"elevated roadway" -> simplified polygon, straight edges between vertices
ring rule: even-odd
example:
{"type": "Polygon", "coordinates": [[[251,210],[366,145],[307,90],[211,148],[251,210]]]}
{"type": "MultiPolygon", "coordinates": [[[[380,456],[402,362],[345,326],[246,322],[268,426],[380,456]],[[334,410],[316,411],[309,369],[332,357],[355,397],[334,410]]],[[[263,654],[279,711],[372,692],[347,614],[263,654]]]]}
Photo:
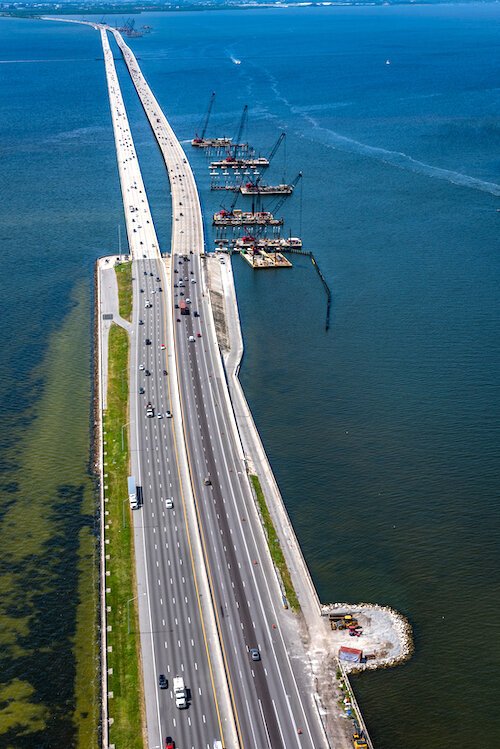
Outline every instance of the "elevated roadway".
{"type": "Polygon", "coordinates": [[[196,540],[192,536],[186,513],[185,494],[189,489],[189,478],[183,468],[171,414],[175,410],[170,393],[168,370],[172,367],[171,346],[167,346],[168,293],[169,283],[166,264],[161,260],[158,241],[143,182],[106,32],[100,29],[103,48],[128,238],[133,261],[133,316],[131,333],[130,420],[130,428],[131,470],[140,488],[142,509],[133,513],[138,586],[139,615],[146,708],[148,744],[149,748],[165,746],[165,736],[172,736],[180,748],[212,749],[214,740],[222,738],[228,718],[224,703],[224,687],[214,671],[221,670],[217,663],[218,639],[210,620],[210,607],[201,604],[204,568],[196,559],[196,540]],[[189,708],[181,711],[175,707],[171,681],[176,674],[182,676],[190,693],[189,708]],[[168,678],[168,689],[159,689],[158,678],[161,672],[168,678]],[[156,411],[153,418],[146,418],[146,405],[150,401],[156,411]],[[173,507],[166,506],[168,498],[173,498],[173,507]]]}
{"type": "Polygon", "coordinates": [[[318,717],[311,688],[304,683],[301,662],[306,658],[300,643],[292,653],[286,633],[293,615],[283,612],[280,591],[256,511],[235,426],[217,343],[203,268],[204,243],[202,215],[194,177],[181,146],[142,74],[133,53],[116,30],[108,29],[114,34],[161,150],[170,178],[172,201],[171,295],[172,309],[171,322],[185,442],[189,461],[190,476],[225,667],[231,695],[240,746],[258,749],[304,747],[319,749],[328,745],[318,717]],[[176,307],[182,298],[190,300],[190,315],[180,315],[176,307]],[[256,646],[261,655],[261,661],[253,662],[248,651],[256,646]],[[210,486],[204,483],[207,476],[212,480],[210,486]]]}

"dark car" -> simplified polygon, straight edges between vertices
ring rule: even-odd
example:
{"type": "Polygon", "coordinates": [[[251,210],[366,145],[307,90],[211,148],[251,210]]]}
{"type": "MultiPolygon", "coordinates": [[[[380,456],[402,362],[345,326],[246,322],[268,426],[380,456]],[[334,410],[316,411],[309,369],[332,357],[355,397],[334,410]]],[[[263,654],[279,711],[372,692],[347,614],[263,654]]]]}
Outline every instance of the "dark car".
{"type": "Polygon", "coordinates": [[[161,285],[158,289],[159,292],[162,292],[162,288],[161,285]]]}
{"type": "Polygon", "coordinates": [[[142,319],[139,319],[139,320],[138,324],[141,325],[145,324],[144,323],[142,319]]]}
{"type": "Polygon", "coordinates": [[[145,341],[145,345],[151,345],[151,341],[148,337],[145,341]]]}
{"type": "Polygon", "coordinates": [[[252,661],[260,661],[261,659],[260,653],[258,649],[256,648],[250,648],[249,651],[252,661]]]}
{"type": "Polygon", "coordinates": [[[164,674],[160,674],[159,677],[158,682],[160,689],[166,689],[168,686],[168,681],[164,674]]]}
{"type": "Polygon", "coordinates": [[[194,317],[199,317],[199,313],[198,311],[194,311],[194,317]]]}
{"type": "Polygon", "coordinates": [[[153,277],[154,273],[153,275],[153,271],[152,273],[151,271],[149,275],[152,277],[153,277]]]}
{"type": "Polygon", "coordinates": [[[144,293],[144,289],[142,287],[140,290],[141,293],[144,293]]]}
{"type": "Polygon", "coordinates": [[[158,282],[160,281],[160,277],[157,276],[156,279],[157,283],[158,282]]]}
{"type": "Polygon", "coordinates": [[[174,285],[174,288],[178,288],[178,284],[176,282],[174,285]]]}
{"type": "Polygon", "coordinates": [[[163,370],[163,375],[165,375],[165,377],[168,373],[166,369],[163,370]]]}
{"type": "Polygon", "coordinates": [[[176,302],[175,307],[177,310],[179,307],[179,306],[176,302]]]}
{"type": "Polygon", "coordinates": [[[148,376],[152,375],[151,374],[151,373],[147,368],[145,371],[145,375],[148,376]]]}
{"type": "Polygon", "coordinates": [[[145,394],[145,390],[144,387],[140,387],[139,390],[139,394],[145,394]]]}

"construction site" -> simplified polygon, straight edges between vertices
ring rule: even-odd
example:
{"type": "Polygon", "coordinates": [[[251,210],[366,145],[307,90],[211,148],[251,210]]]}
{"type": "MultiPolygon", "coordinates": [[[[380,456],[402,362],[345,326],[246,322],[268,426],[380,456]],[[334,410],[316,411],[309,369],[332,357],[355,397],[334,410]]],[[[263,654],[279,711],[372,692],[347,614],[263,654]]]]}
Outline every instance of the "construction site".
{"type": "Polygon", "coordinates": [[[286,133],[282,131],[267,156],[255,156],[255,149],[244,136],[248,122],[248,105],[244,106],[240,121],[234,138],[225,135],[207,136],[209,124],[215,101],[215,92],[212,92],[204,118],[191,143],[193,147],[204,149],[209,158],[215,153],[220,157],[209,161],[210,190],[232,192],[236,195],[229,206],[221,206],[221,210],[213,215],[213,225],[215,229],[215,249],[220,252],[238,253],[254,269],[291,268],[293,263],[284,255],[289,251],[302,252],[302,240],[298,237],[282,237],[281,232],[285,221],[276,215],[288,197],[292,195],[302,176],[301,171],[290,184],[284,180],[277,184],[266,184],[261,182],[263,171],[269,168],[279,150],[283,149],[286,168],[286,133]],[[252,205],[250,211],[235,207],[240,196],[252,196],[252,205]],[[263,197],[277,196],[275,203],[265,209],[262,203],[263,197]]]}

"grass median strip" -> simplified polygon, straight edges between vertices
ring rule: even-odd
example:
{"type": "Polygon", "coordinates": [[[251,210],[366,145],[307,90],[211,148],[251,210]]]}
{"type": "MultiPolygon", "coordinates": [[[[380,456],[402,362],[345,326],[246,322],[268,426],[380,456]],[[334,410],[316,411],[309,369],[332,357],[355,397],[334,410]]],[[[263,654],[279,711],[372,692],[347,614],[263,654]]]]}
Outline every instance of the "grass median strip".
{"type": "Polygon", "coordinates": [[[294,613],[300,611],[300,605],[294,588],[292,582],[290,574],[277,534],[268,509],[259,479],[256,475],[249,475],[254,489],[267,538],[270,553],[273,561],[280,574],[288,604],[294,613]]]}
{"type": "Polygon", "coordinates": [[[143,749],[142,704],[142,686],[140,674],[139,626],[138,625],[134,554],[127,486],[127,478],[129,470],[129,453],[127,428],[128,414],[128,369],[129,347],[128,335],[123,329],[113,324],[109,336],[109,362],[107,410],[104,415],[104,480],[106,501],[105,508],[110,513],[106,517],[106,555],[110,555],[106,562],[106,586],[110,592],[106,595],[108,634],[108,669],[112,669],[108,677],[108,691],[112,693],[109,703],[109,716],[112,720],[110,728],[110,743],[121,749],[143,749]]]}
{"type": "Polygon", "coordinates": [[[131,321],[133,297],[132,290],[132,262],[128,262],[115,265],[115,271],[118,285],[119,311],[121,317],[126,320],[131,321]]]}

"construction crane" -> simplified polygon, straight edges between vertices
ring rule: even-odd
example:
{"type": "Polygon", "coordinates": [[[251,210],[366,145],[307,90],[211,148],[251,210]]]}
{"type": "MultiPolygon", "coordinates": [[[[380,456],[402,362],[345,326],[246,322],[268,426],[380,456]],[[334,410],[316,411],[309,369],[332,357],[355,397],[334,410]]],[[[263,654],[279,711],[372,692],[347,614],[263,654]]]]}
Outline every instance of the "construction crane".
{"type": "Polygon", "coordinates": [[[208,125],[209,120],[213,106],[216,94],[212,92],[203,125],[202,129],[201,134],[198,139],[198,135],[196,133],[195,140],[204,140],[205,136],[208,125]]]}
{"type": "MultiPolygon", "coordinates": [[[[280,197],[275,205],[269,210],[275,215],[281,208],[285,202],[288,196],[289,195],[285,194],[280,197]]],[[[294,190],[296,186],[302,177],[304,173],[299,172],[293,181],[290,183],[293,190],[294,190]]]]}
{"type": "MultiPolygon", "coordinates": [[[[268,166],[270,165],[280,146],[283,141],[286,137],[286,133],[282,132],[278,138],[275,144],[272,149],[268,158],[268,166]]],[[[254,184],[257,187],[259,184],[262,177],[262,172],[257,178],[254,184]]]]}
{"type": "Polygon", "coordinates": [[[236,156],[236,151],[240,142],[243,132],[248,116],[248,105],[244,105],[243,111],[240,122],[239,127],[234,143],[233,148],[235,149],[234,154],[236,156]]]}

